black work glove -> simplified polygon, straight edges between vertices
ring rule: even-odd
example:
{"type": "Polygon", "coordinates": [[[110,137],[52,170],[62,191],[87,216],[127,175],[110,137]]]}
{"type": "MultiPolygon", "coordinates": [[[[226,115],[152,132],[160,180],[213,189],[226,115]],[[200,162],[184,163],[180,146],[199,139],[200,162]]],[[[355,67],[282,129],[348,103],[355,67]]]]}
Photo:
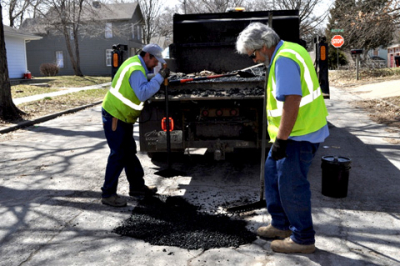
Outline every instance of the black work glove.
{"type": "Polygon", "coordinates": [[[170,73],[170,69],[168,68],[164,68],[159,71],[160,74],[164,79],[169,77],[170,73]]]}
{"type": "Polygon", "coordinates": [[[275,160],[279,160],[286,157],[286,152],[287,144],[288,140],[284,140],[277,138],[276,139],[272,146],[271,153],[271,157],[275,160]]]}

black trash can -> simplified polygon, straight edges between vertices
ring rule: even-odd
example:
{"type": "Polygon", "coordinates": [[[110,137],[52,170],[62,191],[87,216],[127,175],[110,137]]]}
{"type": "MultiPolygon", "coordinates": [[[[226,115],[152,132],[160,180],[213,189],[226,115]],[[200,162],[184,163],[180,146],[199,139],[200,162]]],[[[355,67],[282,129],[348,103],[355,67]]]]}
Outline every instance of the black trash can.
{"type": "Polygon", "coordinates": [[[351,159],[345,157],[337,156],[323,156],[321,165],[322,171],[322,194],[329,197],[338,198],[342,198],[347,196],[349,176],[349,171],[351,168],[351,159]]]}

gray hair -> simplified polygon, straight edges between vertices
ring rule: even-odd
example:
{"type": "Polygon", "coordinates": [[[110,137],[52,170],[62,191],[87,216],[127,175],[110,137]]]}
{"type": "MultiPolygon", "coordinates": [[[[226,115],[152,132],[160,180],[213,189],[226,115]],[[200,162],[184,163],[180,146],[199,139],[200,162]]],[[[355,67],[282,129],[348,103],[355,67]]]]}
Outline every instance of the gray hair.
{"type": "Polygon", "coordinates": [[[257,49],[261,49],[265,45],[268,49],[278,44],[280,38],[276,32],[273,29],[266,25],[258,22],[256,22],[248,25],[239,35],[236,44],[236,49],[239,53],[244,54],[248,51],[252,51],[257,49]]]}

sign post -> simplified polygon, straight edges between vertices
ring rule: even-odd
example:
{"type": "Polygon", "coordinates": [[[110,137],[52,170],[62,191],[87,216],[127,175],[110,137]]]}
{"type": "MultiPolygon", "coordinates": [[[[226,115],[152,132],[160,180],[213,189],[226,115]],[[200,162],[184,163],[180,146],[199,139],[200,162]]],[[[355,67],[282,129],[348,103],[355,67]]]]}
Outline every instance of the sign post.
{"type": "MultiPolygon", "coordinates": [[[[340,35],[334,35],[331,40],[331,42],[332,46],[333,46],[338,49],[339,48],[343,46],[344,42],[344,38],[340,35]]],[[[338,50],[336,50],[337,52],[337,68],[339,67],[338,52],[338,50]]]]}

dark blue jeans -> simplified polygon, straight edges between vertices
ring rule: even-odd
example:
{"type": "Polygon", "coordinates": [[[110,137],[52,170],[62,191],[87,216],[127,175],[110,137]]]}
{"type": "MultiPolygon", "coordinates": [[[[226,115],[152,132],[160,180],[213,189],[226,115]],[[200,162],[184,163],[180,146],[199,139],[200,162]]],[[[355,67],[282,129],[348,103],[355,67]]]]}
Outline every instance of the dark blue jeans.
{"type": "Polygon", "coordinates": [[[271,150],[269,153],[265,165],[265,191],[267,207],[272,219],[271,224],[275,227],[282,230],[286,230],[290,229],[292,233],[291,239],[298,244],[311,244],[315,243],[315,232],[313,229],[313,225],[311,213],[311,196],[310,185],[307,179],[307,175],[313,158],[319,146],[320,145],[304,141],[293,141],[289,140],[286,152],[287,157],[277,161],[271,158],[271,150]]]}
{"type": "Polygon", "coordinates": [[[112,131],[112,121],[113,117],[102,108],[102,113],[103,127],[110,151],[105,174],[105,180],[102,188],[102,197],[105,198],[116,195],[119,177],[123,169],[124,169],[131,189],[143,187],[144,183],[144,172],[140,162],[136,155],[137,152],[136,145],[133,135],[133,124],[125,123],[118,119],[116,130],[112,131]]]}

